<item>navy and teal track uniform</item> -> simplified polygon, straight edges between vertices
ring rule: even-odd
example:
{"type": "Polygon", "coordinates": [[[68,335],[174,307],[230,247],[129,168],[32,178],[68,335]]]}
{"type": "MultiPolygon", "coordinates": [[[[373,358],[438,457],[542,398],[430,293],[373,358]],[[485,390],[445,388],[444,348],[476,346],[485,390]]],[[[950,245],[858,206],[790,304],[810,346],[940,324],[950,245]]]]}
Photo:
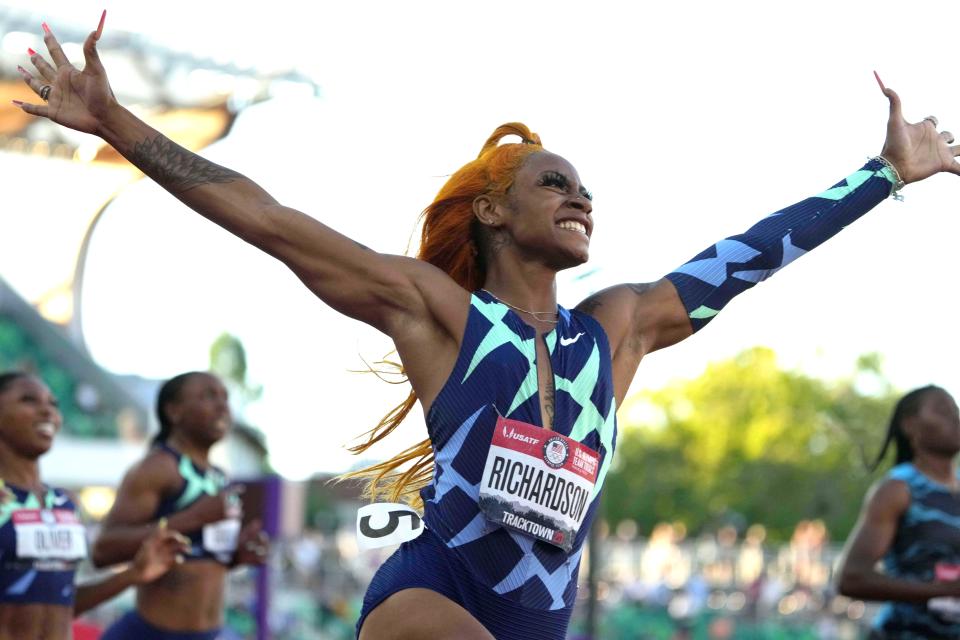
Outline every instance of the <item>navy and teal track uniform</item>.
{"type": "Polygon", "coordinates": [[[75,594],[74,580],[77,562],[86,556],[86,542],[78,508],[68,494],[60,489],[48,488],[42,502],[32,493],[15,486],[0,483],[0,566],[0,604],[40,604],[72,606],[75,594]],[[65,542],[75,551],[65,555],[74,557],[55,557],[41,558],[25,555],[25,547],[47,547],[42,534],[32,531],[25,536],[24,527],[36,529],[46,526],[43,521],[64,520],[64,516],[73,524],[54,534],[60,543],[65,542]],[[43,518],[23,518],[24,515],[43,513],[43,518]],[[40,542],[30,540],[35,534],[41,538],[40,542]],[[65,540],[64,536],[80,537],[73,540],[65,540]],[[17,527],[21,528],[19,549],[17,527]]]}
{"type": "MultiPolygon", "coordinates": [[[[157,520],[182,511],[204,496],[212,496],[221,493],[228,485],[227,476],[219,469],[215,467],[200,468],[189,457],[164,443],[158,443],[154,448],[175,458],[182,483],[180,489],[173,495],[162,500],[153,519],[157,520]]],[[[137,611],[130,611],[111,625],[102,636],[102,640],[125,640],[133,638],[145,640],[212,640],[220,634],[220,628],[196,632],[183,632],[161,629],[144,620],[137,611]]],[[[186,533],[190,541],[190,549],[184,556],[186,560],[211,560],[229,565],[233,553],[212,553],[204,547],[203,530],[186,533]]]]}
{"type": "Polygon", "coordinates": [[[538,426],[542,424],[536,361],[536,331],[484,290],[473,295],[459,355],[453,371],[428,412],[427,426],[435,454],[434,481],[422,490],[426,531],[414,540],[403,544],[376,574],[366,594],[358,631],[368,613],[386,598],[402,589],[419,587],[437,591],[462,606],[499,639],[564,638],[577,592],[577,578],[583,546],[596,511],[600,491],[612,457],[616,438],[615,404],[609,345],[603,328],[590,316],[558,307],[558,325],[544,337],[551,361],[555,390],[554,431],[577,441],[599,454],[601,464],[585,517],[569,552],[521,533],[509,531],[485,518],[478,505],[481,476],[499,416],[538,426]]]}
{"type": "MultiPolygon", "coordinates": [[[[155,448],[172,456],[176,459],[180,476],[183,482],[180,490],[175,494],[162,500],[153,519],[155,520],[172,515],[185,509],[204,496],[212,496],[220,493],[228,486],[228,480],[225,474],[217,467],[200,468],[187,456],[164,443],[158,443],[155,448]]],[[[187,533],[191,543],[190,551],[185,556],[186,561],[194,560],[213,559],[225,564],[230,564],[233,554],[212,553],[203,547],[203,530],[187,533]]]]}
{"type": "MultiPolygon", "coordinates": [[[[883,559],[884,572],[892,577],[920,582],[934,582],[937,564],[960,566],[960,497],[918,471],[912,463],[903,463],[895,467],[888,473],[887,478],[904,482],[910,491],[910,505],[900,519],[892,545],[883,559]]],[[[884,605],[874,622],[874,628],[888,638],[899,640],[929,640],[939,638],[960,638],[960,623],[948,621],[928,608],[926,603],[891,602],[884,605]]]]}

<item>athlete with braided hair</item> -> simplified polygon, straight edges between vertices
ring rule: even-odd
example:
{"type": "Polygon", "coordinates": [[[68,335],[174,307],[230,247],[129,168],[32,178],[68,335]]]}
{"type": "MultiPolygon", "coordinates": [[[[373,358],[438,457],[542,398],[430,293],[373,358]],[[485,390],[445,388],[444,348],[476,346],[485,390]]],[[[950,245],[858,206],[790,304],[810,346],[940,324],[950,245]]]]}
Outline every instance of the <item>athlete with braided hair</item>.
{"type": "Polygon", "coordinates": [[[888,601],[874,622],[871,638],[897,640],[923,640],[960,637],[960,582],[960,479],[956,467],[957,456],[960,451],[960,412],[954,399],[942,388],[930,385],[910,391],[898,401],[891,418],[885,442],[873,466],[879,467],[892,441],[896,449],[895,465],[867,494],[860,518],[850,535],[838,575],[840,593],[856,598],[888,601]],[[882,560],[884,573],[877,572],[876,564],[882,560]]]}
{"type": "Polygon", "coordinates": [[[831,188],[762,220],[744,233],[718,242],[655,283],[617,285],[595,294],[570,311],[557,305],[556,273],[587,261],[594,224],[592,198],[569,161],[547,150],[526,126],[514,123],[499,127],[482,147],[479,157],[454,173],[425,212],[419,259],[375,253],[303,213],[281,205],[253,181],[177,146],[117,104],[95,48],[103,23],[84,43],[86,62],[83,72],[71,66],[52,33],[44,35],[51,60],[32,54],[36,75],[23,71],[24,80],[47,103],[20,104],[24,111],[103,138],[140,169],[197,212],[285,263],[314,294],[338,311],[377,328],[392,338],[413,390],[368,436],[368,445],[388,435],[418,400],[426,414],[428,439],[367,472],[370,494],[422,504],[426,530],[400,547],[373,578],[357,628],[360,639],[563,639],[576,596],[581,553],[616,442],[616,414],[643,356],[683,340],[706,324],[734,297],[824,241],[903,186],[942,171],[960,173],[950,133],[938,133],[934,118],[913,124],[904,121],[898,96],[885,88],[891,114],[882,154],[831,188]],[[519,136],[521,143],[501,143],[506,136],[519,136]]]}

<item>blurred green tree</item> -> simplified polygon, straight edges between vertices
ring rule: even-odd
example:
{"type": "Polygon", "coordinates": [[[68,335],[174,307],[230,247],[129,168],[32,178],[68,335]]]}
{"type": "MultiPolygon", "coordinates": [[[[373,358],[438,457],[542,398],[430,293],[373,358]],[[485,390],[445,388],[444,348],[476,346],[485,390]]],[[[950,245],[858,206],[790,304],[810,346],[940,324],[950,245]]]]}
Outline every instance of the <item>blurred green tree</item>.
{"type": "Polygon", "coordinates": [[[231,402],[236,404],[236,409],[242,413],[248,404],[257,400],[262,396],[262,386],[251,384],[247,379],[247,363],[245,349],[240,339],[224,331],[212,344],[209,352],[210,370],[224,382],[231,394],[231,402]]]}
{"type": "Polygon", "coordinates": [[[648,533],[658,521],[682,521],[692,534],[724,523],[765,525],[772,540],[787,540],[800,519],[822,518],[834,540],[843,539],[854,523],[865,491],[874,477],[867,472],[864,461],[875,456],[884,435],[889,414],[898,394],[883,376],[879,355],[862,355],[850,377],[830,382],[779,367],[773,350],[759,347],[744,351],[730,359],[710,364],[700,377],[628,397],[620,411],[620,432],[616,462],[605,486],[606,518],[613,525],[628,518],[637,522],[642,533],[648,533]]]}

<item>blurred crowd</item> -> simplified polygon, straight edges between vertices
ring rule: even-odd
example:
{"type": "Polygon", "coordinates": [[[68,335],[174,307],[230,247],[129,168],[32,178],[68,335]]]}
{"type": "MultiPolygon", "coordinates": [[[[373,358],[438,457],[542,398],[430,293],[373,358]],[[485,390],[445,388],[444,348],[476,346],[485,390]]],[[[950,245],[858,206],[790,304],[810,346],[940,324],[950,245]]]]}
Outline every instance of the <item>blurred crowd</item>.
{"type": "MultiPolygon", "coordinates": [[[[874,606],[837,595],[830,582],[839,549],[831,544],[824,523],[815,520],[799,522],[789,543],[770,544],[762,524],[740,530],[731,524],[693,538],[681,524],[660,523],[646,536],[641,536],[635,523],[623,522],[612,531],[601,530],[597,547],[598,640],[766,639],[775,640],[851,640],[864,637],[874,606]]],[[[345,527],[334,532],[306,531],[300,538],[276,543],[270,563],[271,589],[270,624],[276,640],[347,640],[352,638],[363,592],[374,571],[392,550],[358,551],[353,529],[345,527]]],[[[231,575],[225,640],[256,638],[252,608],[255,568],[231,575]]],[[[580,599],[571,629],[571,638],[586,639],[587,567],[581,571],[580,599]]],[[[95,612],[93,622],[107,623],[133,602],[120,600],[95,612]]]]}
{"type": "Polygon", "coordinates": [[[634,523],[621,523],[613,534],[602,538],[597,596],[602,605],[600,638],[614,640],[632,638],[702,638],[848,640],[863,637],[874,610],[873,606],[838,595],[832,585],[833,570],[839,553],[838,547],[831,544],[826,527],[819,520],[799,521],[788,544],[769,544],[764,526],[752,525],[742,532],[732,525],[720,526],[716,531],[689,538],[682,524],[661,523],[654,527],[648,539],[637,535],[634,523]]]}

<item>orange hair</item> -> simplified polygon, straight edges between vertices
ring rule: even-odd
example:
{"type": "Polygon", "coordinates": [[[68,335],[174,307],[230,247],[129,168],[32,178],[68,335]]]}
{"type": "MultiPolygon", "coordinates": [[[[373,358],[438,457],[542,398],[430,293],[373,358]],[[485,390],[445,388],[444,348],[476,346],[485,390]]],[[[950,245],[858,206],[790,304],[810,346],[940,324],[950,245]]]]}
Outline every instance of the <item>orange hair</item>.
{"type": "MultiPolygon", "coordinates": [[[[497,128],[484,144],[477,158],[454,173],[443,186],[434,200],[421,214],[422,226],[421,241],[417,258],[429,262],[444,271],[461,286],[471,292],[483,286],[486,274],[485,265],[484,238],[473,212],[473,202],[480,195],[504,195],[512,184],[516,173],[528,156],[544,150],[539,136],[520,123],[507,123],[497,128]],[[522,143],[498,144],[507,135],[520,136],[522,143]]],[[[342,478],[360,478],[367,481],[363,494],[373,500],[403,501],[419,509],[424,507],[418,491],[431,482],[433,474],[433,449],[428,437],[385,461],[355,472],[344,474],[342,478]]],[[[417,401],[417,395],[411,390],[406,399],[386,414],[374,428],[364,434],[366,441],[348,449],[354,454],[362,453],[387,436],[404,420],[417,401]]],[[[385,361],[379,364],[395,367],[401,374],[404,368],[398,363],[385,361]]]]}

